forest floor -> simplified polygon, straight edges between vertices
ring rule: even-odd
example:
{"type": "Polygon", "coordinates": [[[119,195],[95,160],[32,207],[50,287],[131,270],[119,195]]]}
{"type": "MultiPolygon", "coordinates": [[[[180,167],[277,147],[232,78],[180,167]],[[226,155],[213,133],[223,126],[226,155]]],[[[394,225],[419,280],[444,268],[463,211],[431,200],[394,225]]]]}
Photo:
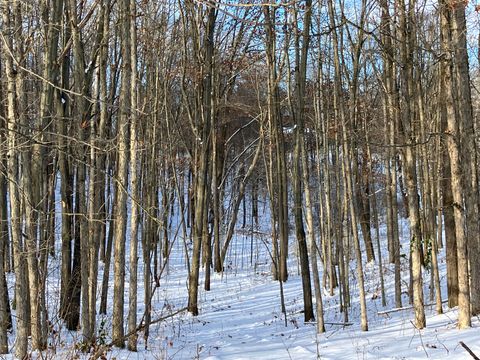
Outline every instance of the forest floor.
{"type": "MultiPolygon", "coordinates": [[[[184,311],[151,326],[147,346],[143,338],[143,333],[139,333],[138,353],[130,352],[124,349],[111,348],[105,355],[107,359],[301,359],[472,359],[459,342],[465,343],[475,354],[480,355],[480,318],[474,318],[472,328],[467,330],[458,330],[456,326],[457,312],[444,304],[444,315],[436,315],[434,306],[426,306],[427,328],[419,331],[413,325],[413,309],[407,309],[386,313],[381,312],[394,308],[393,266],[384,259],[384,270],[387,307],[382,307],[378,265],[371,263],[365,265],[365,271],[369,332],[361,332],[359,324],[359,307],[355,263],[351,262],[349,271],[353,305],[349,311],[349,326],[342,326],[344,314],[340,312],[338,288],[331,297],[325,289],[323,295],[326,329],[324,334],[316,335],[314,323],[304,323],[302,289],[296,257],[292,255],[290,259],[290,276],[284,287],[287,321],[281,311],[279,283],[272,280],[270,268],[271,264],[266,234],[252,235],[245,231],[237,234],[232,243],[229,259],[224,274],[212,274],[211,291],[207,292],[200,288],[199,299],[200,316],[194,317],[184,311]]],[[[178,241],[174,245],[169,264],[154,294],[152,320],[161,318],[184,308],[187,303],[187,272],[184,259],[183,244],[178,241]]],[[[54,331],[49,338],[51,349],[41,354],[32,354],[36,359],[90,359],[90,355],[83,354],[73,345],[80,337],[79,333],[65,331],[61,322],[52,318],[54,331]]],[[[52,315],[58,306],[59,274],[57,259],[51,262],[52,272],[49,277],[49,305],[52,315]]],[[[98,317],[98,323],[108,335],[111,322],[111,302],[113,283],[109,295],[109,314],[98,317]]],[[[446,284],[445,250],[441,250],[439,259],[441,283],[446,284]]],[[[424,287],[426,303],[430,303],[430,272],[424,271],[424,287]]],[[[407,288],[408,280],[408,269],[402,272],[404,306],[408,306],[407,288]]],[[[144,316],[143,285],[138,292],[139,299],[138,318],[144,316]]],[[[403,225],[403,250],[408,249],[408,232],[403,225]]],[[[9,276],[10,295],[13,290],[13,277],[9,276]]],[[[10,334],[10,345],[14,346],[14,334],[10,334]]],[[[446,300],[446,289],[442,288],[442,297],[446,300]]],[[[107,344],[111,340],[107,334],[103,339],[107,344]]],[[[292,240],[291,248],[294,255],[296,247],[292,240]]],[[[128,300],[128,282],[124,294],[128,300]]],[[[9,359],[14,358],[9,355],[0,358],[9,359]]],[[[143,272],[140,267],[140,285],[143,272]]]]}

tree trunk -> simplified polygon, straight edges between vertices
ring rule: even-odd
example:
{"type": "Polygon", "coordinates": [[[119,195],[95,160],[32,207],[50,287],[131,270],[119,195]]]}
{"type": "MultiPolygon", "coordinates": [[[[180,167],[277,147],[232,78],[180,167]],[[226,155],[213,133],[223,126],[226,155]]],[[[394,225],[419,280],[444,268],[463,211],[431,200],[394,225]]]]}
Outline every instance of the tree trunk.
{"type": "Polygon", "coordinates": [[[288,197],[287,174],[285,154],[285,143],[284,139],[282,119],[280,111],[279,86],[279,78],[277,72],[276,47],[276,34],[275,30],[276,22],[276,11],[274,7],[264,7],[266,39],[266,54],[268,73],[268,84],[267,103],[269,120],[271,123],[271,135],[273,139],[275,158],[275,163],[274,173],[276,181],[276,186],[274,185],[278,192],[277,197],[278,226],[279,242],[279,250],[278,279],[283,282],[287,281],[288,277],[287,259],[288,257],[288,238],[289,232],[288,225],[288,197]]]}
{"type": "MultiPolygon", "coordinates": [[[[211,150],[210,141],[212,116],[216,116],[212,112],[213,61],[215,46],[214,39],[216,16],[216,9],[212,7],[208,9],[205,24],[205,31],[203,41],[203,49],[195,49],[198,64],[200,65],[202,73],[200,88],[197,94],[201,112],[201,118],[197,120],[194,131],[199,137],[196,142],[196,153],[195,157],[196,167],[194,190],[195,197],[193,227],[193,248],[191,270],[189,277],[188,311],[194,315],[198,315],[198,291],[200,264],[201,249],[204,227],[204,217],[208,213],[206,197],[208,189],[208,166],[211,150]]],[[[193,13],[195,10],[202,11],[189,1],[187,5],[193,13]]],[[[200,43],[200,39],[193,40],[200,43]]]]}
{"type": "Polygon", "coordinates": [[[414,7],[410,3],[408,11],[404,0],[400,1],[400,21],[401,55],[403,86],[403,95],[405,107],[401,116],[403,133],[406,144],[403,154],[404,170],[408,196],[408,213],[410,225],[411,247],[411,264],[414,308],[415,312],[415,324],[418,329],[423,329],[426,325],[424,307],[422,270],[421,257],[422,236],[420,228],[419,202],[417,178],[415,149],[413,145],[415,141],[415,137],[412,123],[414,119],[414,93],[415,89],[413,83],[413,38],[412,29],[414,18],[414,7]]]}
{"type": "MultiPolygon", "coordinates": [[[[0,232],[0,355],[8,353],[8,337],[7,333],[9,325],[8,312],[8,304],[9,300],[5,274],[3,267],[4,261],[4,254],[5,242],[9,242],[8,233],[0,232]]],[[[0,174],[0,180],[2,183],[0,189],[0,201],[6,203],[6,190],[3,185],[4,180],[4,176],[0,174]]],[[[6,220],[7,214],[3,212],[3,206],[2,206],[0,219],[3,229],[3,224],[6,220]]]]}
{"type": "MultiPolygon", "coordinates": [[[[304,306],[304,321],[307,322],[314,319],[312,299],[311,280],[309,261],[306,238],[304,229],[302,204],[303,196],[302,189],[308,188],[310,184],[302,184],[302,179],[306,176],[301,173],[307,166],[303,167],[303,162],[306,162],[306,155],[302,149],[304,149],[304,128],[305,106],[304,100],[306,79],[307,59],[309,48],[312,4],[310,0],[307,0],[305,4],[305,13],[302,21],[304,28],[301,37],[300,35],[298,13],[297,6],[294,11],[295,29],[295,87],[294,96],[295,104],[292,108],[296,125],[295,134],[295,143],[293,161],[293,180],[292,178],[294,197],[294,211],[296,234],[300,261],[304,306]]],[[[311,242],[316,240],[310,238],[311,242]]]]}
{"type": "Polygon", "coordinates": [[[130,119],[131,108],[129,92],[131,91],[130,85],[132,80],[131,67],[131,39],[130,35],[131,31],[131,13],[130,0],[122,0],[120,3],[121,12],[120,16],[121,20],[121,31],[122,77],[119,98],[120,109],[117,121],[117,137],[118,141],[117,156],[117,170],[118,184],[115,208],[114,225],[114,293],[113,306],[112,339],[115,346],[122,348],[125,346],[124,331],[124,308],[125,268],[125,249],[126,233],[127,211],[128,163],[128,131],[127,127],[130,119]]]}
{"type": "MultiPolygon", "coordinates": [[[[468,252],[469,267],[466,268],[468,280],[468,268],[470,271],[470,297],[468,306],[471,306],[471,315],[480,315],[480,263],[478,256],[480,249],[479,194],[477,160],[477,149],[475,141],[475,133],[472,103],[471,88],[466,35],[467,31],[465,10],[466,4],[461,2],[447,5],[453,6],[451,19],[452,47],[454,54],[456,85],[458,108],[457,120],[460,138],[456,141],[461,141],[461,152],[464,156],[462,167],[463,176],[461,179],[464,190],[465,208],[467,236],[466,245],[468,252]]],[[[459,250],[459,241],[457,237],[457,250],[459,250]]]]}
{"type": "MultiPolygon", "coordinates": [[[[336,115],[338,115],[341,122],[342,136],[342,164],[343,176],[346,186],[344,190],[348,201],[351,221],[351,227],[353,234],[354,247],[356,258],[356,265],[357,271],[361,311],[361,327],[362,331],[368,331],[367,309],[366,307],[364,281],[362,257],[357,227],[357,215],[352,181],[351,158],[352,151],[347,136],[347,128],[346,113],[343,100],[341,97],[342,91],[342,81],[340,63],[340,48],[336,30],[332,33],[333,37],[333,50],[335,75],[334,88],[334,106],[336,115]]],[[[336,29],[335,21],[335,13],[333,0],[328,0],[328,9],[331,28],[336,29]]]]}
{"type": "MultiPolygon", "coordinates": [[[[16,312],[17,322],[15,348],[15,357],[23,359],[27,356],[29,331],[28,326],[28,303],[23,299],[27,299],[28,287],[26,273],[26,257],[22,237],[22,226],[20,206],[19,181],[19,164],[18,151],[17,147],[19,142],[17,135],[18,129],[17,108],[16,104],[17,90],[22,87],[22,77],[18,68],[14,67],[14,62],[11,56],[6,57],[5,69],[7,80],[7,139],[8,143],[7,162],[7,172],[10,209],[11,227],[11,234],[13,249],[15,267],[14,268],[16,276],[15,280],[16,312]]],[[[20,44],[16,43],[14,48],[13,34],[13,29],[18,29],[22,27],[17,24],[18,19],[16,15],[20,9],[21,3],[17,0],[9,1],[4,1],[3,16],[3,25],[6,30],[3,34],[6,40],[6,45],[15,53],[18,59],[22,55],[19,48],[20,44]],[[12,18],[15,19],[12,24],[12,18]]]]}
{"type": "MultiPolygon", "coordinates": [[[[452,81],[452,68],[445,63],[446,69],[443,80],[445,85],[447,121],[447,149],[450,160],[451,180],[451,187],[453,198],[453,208],[455,224],[455,231],[457,248],[458,270],[458,282],[459,288],[458,303],[459,309],[458,328],[471,327],[470,293],[468,265],[466,223],[464,203],[464,189],[462,181],[463,171],[460,144],[459,121],[455,109],[453,91],[454,89],[452,81]]],[[[443,4],[441,11],[441,21],[443,37],[442,49],[450,49],[449,38],[447,33],[448,21],[448,4],[443,4]]],[[[456,83],[458,86],[458,77],[456,83]]]]}
{"type": "Polygon", "coordinates": [[[130,62],[131,68],[130,99],[130,104],[132,112],[130,126],[130,187],[131,191],[130,238],[130,266],[129,289],[128,333],[131,334],[128,340],[128,349],[131,351],[137,351],[137,335],[135,330],[137,325],[137,289],[138,245],[138,236],[140,205],[140,188],[139,163],[138,154],[139,150],[138,141],[139,133],[138,129],[137,94],[137,59],[136,4],[135,0],[130,0],[130,9],[129,16],[131,16],[130,25],[130,44],[131,50],[130,54],[131,58],[130,62]]]}
{"type": "MultiPolygon", "coordinates": [[[[454,203],[451,184],[451,170],[449,154],[445,151],[442,151],[443,155],[443,164],[444,162],[442,181],[443,199],[442,199],[446,245],[447,277],[448,307],[454,307],[458,305],[458,296],[459,292],[458,283],[458,271],[457,246],[453,205],[454,203]]],[[[440,63],[440,91],[443,99],[447,99],[447,95],[453,96],[452,90],[451,65],[450,60],[444,59],[440,63]]],[[[440,13],[441,29],[441,43],[443,51],[449,51],[450,36],[449,25],[449,12],[446,10],[440,13]]],[[[447,132],[447,121],[449,114],[454,114],[453,104],[454,98],[448,102],[442,101],[440,105],[441,132],[447,132]]],[[[442,149],[446,147],[446,143],[447,139],[442,139],[442,149]]]]}

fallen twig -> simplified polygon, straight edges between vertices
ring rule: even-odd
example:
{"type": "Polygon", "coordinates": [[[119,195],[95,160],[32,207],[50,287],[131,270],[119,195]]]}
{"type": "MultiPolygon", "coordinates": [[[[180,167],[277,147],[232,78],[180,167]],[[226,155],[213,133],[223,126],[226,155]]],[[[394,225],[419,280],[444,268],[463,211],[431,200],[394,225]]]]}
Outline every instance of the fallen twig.
{"type": "Polygon", "coordinates": [[[462,341],[460,341],[459,344],[471,355],[473,359],[478,360],[480,360],[480,359],[466,344],[462,341]]]}
{"type": "MultiPolygon", "coordinates": [[[[420,340],[421,344],[422,347],[427,357],[429,357],[429,355],[427,351],[426,350],[425,346],[423,342],[422,334],[421,333],[421,329],[418,328],[413,321],[410,321],[410,322],[415,329],[418,330],[420,340]]],[[[413,337],[412,338],[413,340],[413,337]]]]}
{"type": "MultiPolygon", "coordinates": [[[[178,310],[163,317],[158,318],[148,323],[151,325],[158,323],[174,316],[187,310],[189,308],[185,307],[178,310]]],[[[144,329],[146,327],[145,326],[142,322],[140,325],[136,327],[133,331],[131,331],[123,336],[123,339],[126,339],[132,335],[144,329]]],[[[114,345],[114,341],[111,342],[105,345],[106,348],[110,348],[114,345]]]]}
{"type": "MultiPolygon", "coordinates": [[[[324,322],[325,325],[340,326],[350,326],[354,325],[354,323],[346,322],[348,323],[338,322],[324,322]]],[[[315,321],[309,321],[304,324],[309,324],[316,325],[317,322],[315,321]]]]}
{"type": "MultiPolygon", "coordinates": [[[[407,306],[405,307],[395,308],[388,310],[381,311],[377,312],[377,315],[387,315],[390,313],[396,312],[413,309],[415,307],[413,306],[407,306]]],[[[435,304],[437,303],[432,303],[428,304],[425,304],[424,307],[437,305],[435,304]]],[[[444,300],[443,302],[442,300],[442,304],[448,302],[448,300],[444,300]]]]}

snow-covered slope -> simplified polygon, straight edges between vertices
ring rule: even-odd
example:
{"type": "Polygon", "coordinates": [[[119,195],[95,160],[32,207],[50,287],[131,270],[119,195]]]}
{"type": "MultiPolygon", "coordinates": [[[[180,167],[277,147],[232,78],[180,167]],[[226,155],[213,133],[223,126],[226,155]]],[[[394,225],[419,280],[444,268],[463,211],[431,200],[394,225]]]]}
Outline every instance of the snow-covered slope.
{"type": "MultiPolygon", "coordinates": [[[[427,306],[427,328],[419,331],[412,325],[413,310],[407,309],[385,313],[381,313],[394,307],[393,291],[393,268],[385,263],[384,270],[387,298],[387,308],[381,306],[378,266],[374,264],[366,264],[365,271],[369,327],[369,332],[361,332],[359,325],[359,312],[354,263],[350,264],[352,299],[352,307],[349,312],[349,324],[343,327],[344,316],[339,309],[338,291],[334,296],[323,293],[326,327],[326,333],[316,336],[314,323],[303,324],[301,283],[295,255],[295,245],[292,238],[290,263],[290,276],[284,287],[287,315],[287,327],[280,306],[279,284],[271,279],[268,235],[258,232],[255,236],[246,231],[238,233],[233,241],[229,259],[224,275],[213,274],[210,292],[200,291],[200,316],[193,317],[185,311],[151,326],[147,347],[140,332],[138,353],[113,348],[104,355],[108,359],[312,359],[470,359],[471,357],[458,342],[463,341],[474,352],[480,355],[480,321],[475,317],[472,329],[456,330],[456,311],[444,306],[445,314],[436,316],[433,306],[427,306]]],[[[187,302],[187,272],[184,262],[183,245],[179,241],[174,246],[170,263],[154,295],[152,320],[161,318],[185,307],[187,302]]],[[[45,358],[54,359],[91,358],[75,349],[74,342],[79,338],[79,334],[64,330],[60,322],[53,317],[51,321],[55,330],[48,339],[53,347],[42,355],[34,354],[38,359],[45,358]]],[[[52,260],[49,281],[49,304],[53,314],[58,304],[58,260],[52,260]]],[[[139,288],[139,319],[144,314],[143,289],[139,288]]],[[[108,331],[111,320],[110,314],[105,317],[100,317],[98,323],[108,331]]],[[[425,287],[425,299],[429,298],[430,273],[424,271],[425,287]]],[[[440,256],[441,282],[445,284],[445,272],[444,251],[440,256]]],[[[403,225],[403,246],[408,250],[408,232],[403,225]]],[[[408,282],[408,271],[403,271],[404,291],[408,282]]],[[[408,298],[404,294],[403,302],[408,307],[408,298]]],[[[13,276],[9,276],[9,285],[13,287],[13,276]]],[[[9,338],[12,346],[15,338],[13,333],[9,338]]],[[[446,289],[442,289],[442,294],[446,299],[446,289]]],[[[126,299],[128,292],[128,282],[126,288],[126,299]]],[[[2,358],[12,359],[11,355],[2,358]]],[[[110,341],[107,335],[104,341],[110,341]]]]}

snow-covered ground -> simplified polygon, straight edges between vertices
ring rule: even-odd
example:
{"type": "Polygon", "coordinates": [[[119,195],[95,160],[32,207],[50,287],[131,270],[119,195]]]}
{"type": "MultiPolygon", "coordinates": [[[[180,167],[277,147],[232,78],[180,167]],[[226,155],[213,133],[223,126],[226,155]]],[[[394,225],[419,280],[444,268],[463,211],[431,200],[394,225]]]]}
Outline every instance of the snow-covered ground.
{"type": "MultiPolygon", "coordinates": [[[[393,267],[387,263],[384,268],[387,302],[386,309],[381,306],[379,272],[377,264],[365,264],[365,272],[369,327],[369,332],[361,332],[359,325],[359,307],[355,265],[351,262],[349,271],[352,296],[352,307],[349,311],[349,326],[342,326],[344,315],[340,313],[338,291],[331,297],[325,290],[323,297],[327,333],[316,335],[314,323],[303,324],[301,280],[295,254],[294,238],[291,239],[290,276],[284,287],[287,316],[287,327],[280,309],[279,284],[271,279],[268,234],[259,231],[255,236],[246,230],[238,232],[232,243],[224,275],[212,274],[211,291],[207,292],[200,287],[200,315],[195,317],[183,312],[151,326],[147,347],[140,332],[137,354],[115,347],[104,355],[108,359],[358,359],[470,359],[471,357],[458,342],[463,341],[475,354],[480,354],[480,320],[476,317],[470,330],[456,330],[456,309],[449,309],[444,305],[445,314],[436,316],[434,306],[426,306],[427,328],[419,331],[413,325],[413,310],[404,310],[383,314],[378,312],[394,308],[393,267]]],[[[184,263],[183,242],[176,240],[169,265],[154,295],[152,320],[158,319],[185,307],[187,303],[187,271],[184,263]]],[[[52,349],[34,357],[52,359],[91,358],[75,349],[74,344],[80,337],[79,333],[64,331],[61,322],[52,317],[55,332],[49,339],[52,349]]],[[[49,282],[49,306],[53,313],[58,306],[59,274],[58,260],[51,260],[49,282]]],[[[443,249],[440,258],[441,283],[446,287],[446,270],[443,249]]],[[[109,332],[111,312],[106,317],[98,317],[98,323],[109,332]]],[[[138,318],[142,317],[144,311],[142,286],[138,291],[139,297],[138,318]]],[[[408,234],[406,223],[402,222],[403,247],[408,250],[408,234]]],[[[425,299],[429,298],[430,273],[424,271],[425,287],[425,299]]],[[[408,282],[408,270],[402,273],[404,292],[408,282]]],[[[143,282],[143,273],[140,265],[139,284],[143,282]]],[[[9,287],[13,288],[13,277],[9,275],[9,287]]],[[[406,293],[403,298],[404,305],[409,306],[406,293]]],[[[10,346],[14,344],[14,334],[10,334],[10,346]]],[[[384,229],[380,229],[383,242],[385,238],[384,229]]],[[[111,304],[113,284],[109,294],[111,304]]],[[[446,288],[441,293],[446,300],[446,288]]],[[[13,359],[9,354],[1,359],[13,359]]],[[[128,282],[125,295],[128,300],[128,282]]],[[[129,307],[125,303],[125,313],[129,307]]],[[[103,271],[101,266],[99,280],[103,271]]],[[[107,343],[111,340],[106,336],[107,343]]]]}

